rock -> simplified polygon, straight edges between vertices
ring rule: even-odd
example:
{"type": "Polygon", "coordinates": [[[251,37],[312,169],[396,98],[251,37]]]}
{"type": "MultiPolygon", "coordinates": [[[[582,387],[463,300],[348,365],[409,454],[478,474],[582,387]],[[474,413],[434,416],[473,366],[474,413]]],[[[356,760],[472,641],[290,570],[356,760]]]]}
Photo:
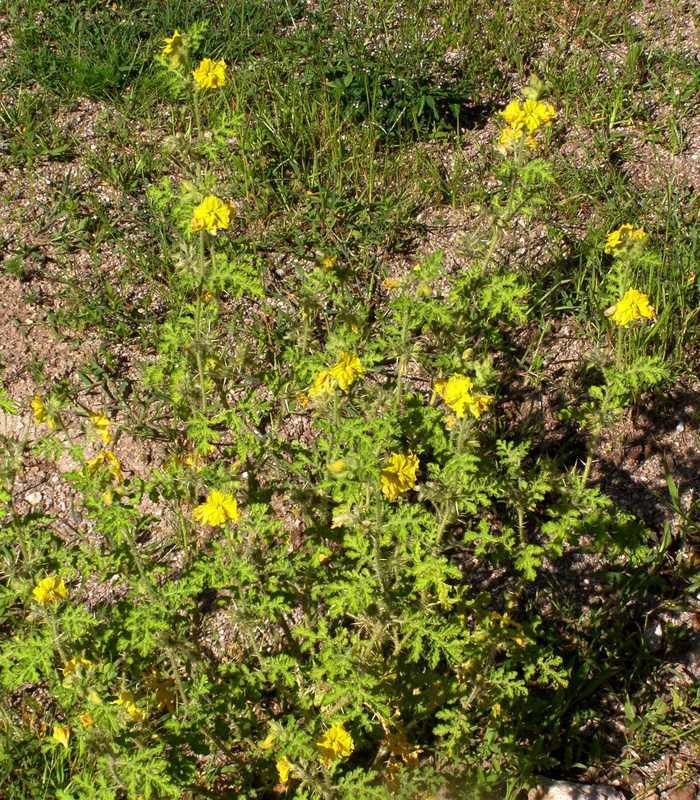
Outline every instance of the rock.
{"type": "Polygon", "coordinates": [[[42,493],[38,491],[33,491],[35,492],[30,492],[25,495],[25,500],[32,506],[36,506],[41,503],[43,498],[42,493]]]}
{"type": "Polygon", "coordinates": [[[698,787],[694,784],[690,784],[683,786],[674,788],[666,793],[667,800],[695,800],[698,796],[698,787]]]}
{"type": "Polygon", "coordinates": [[[36,429],[30,414],[13,414],[0,410],[0,434],[9,438],[19,440],[26,438],[30,441],[34,440],[36,436],[29,435],[36,429]]]}
{"type": "Polygon", "coordinates": [[[646,779],[643,773],[637,769],[633,769],[628,776],[628,783],[629,787],[633,792],[638,793],[644,789],[646,784],[646,779]]]}
{"type": "Polygon", "coordinates": [[[624,796],[612,786],[604,785],[590,785],[560,781],[552,781],[541,779],[537,787],[531,789],[528,795],[528,800],[625,800],[624,796]]]}
{"type": "Polygon", "coordinates": [[[663,628],[660,621],[656,620],[653,624],[644,631],[644,637],[650,652],[653,653],[657,653],[662,649],[663,643],[663,628]]]}

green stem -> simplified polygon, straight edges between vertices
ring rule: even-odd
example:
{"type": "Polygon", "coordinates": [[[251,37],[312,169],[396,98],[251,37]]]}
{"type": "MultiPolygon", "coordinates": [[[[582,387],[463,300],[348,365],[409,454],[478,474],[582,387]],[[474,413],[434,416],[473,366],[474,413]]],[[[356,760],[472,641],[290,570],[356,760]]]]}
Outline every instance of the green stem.
{"type": "Polygon", "coordinates": [[[199,91],[195,86],[193,97],[193,107],[195,122],[196,135],[199,136],[202,130],[201,111],[199,99],[199,91]]]}
{"type": "Polygon", "coordinates": [[[624,350],[623,331],[621,327],[618,327],[616,331],[615,360],[615,365],[618,370],[622,369],[624,365],[624,350]]]}
{"type": "Polygon", "coordinates": [[[592,444],[584,465],[584,469],[582,475],[582,483],[584,487],[587,485],[589,479],[590,471],[592,466],[593,454],[593,450],[596,444],[592,444]]]}
{"type": "Polygon", "coordinates": [[[517,509],[517,520],[519,537],[522,544],[526,543],[525,531],[524,510],[520,504],[517,509]]]}
{"type": "Polygon", "coordinates": [[[68,659],[60,641],[60,633],[57,619],[53,613],[46,612],[47,620],[50,625],[55,646],[61,658],[61,662],[65,664],[68,659]]]}
{"type": "Polygon", "coordinates": [[[198,249],[200,273],[200,278],[195,307],[194,323],[195,325],[195,357],[199,380],[201,410],[205,414],[207,405],[203,354],[202,313],[202,293],[205,285],[207,266],[205,255],[204,232],[200,230],[199,237],[199,245],[198,249]]]}
{"type": "MultiPolygon", "coordinates": [[[[376,577],[382,588],[383,597],[387,595],[387,579],[381,557],[381,531],[383,523],[383,516],[382,501],[376,503],[375,508],[375,517],[376,531],[372,538],[374,568],[376,577]]],[[[370,488],[366,487],[366,508],[372,502],[370,488]]]]}
{"type": "Polygon", "coordinates": [[[451,501],[448,499],[440,506],[440,519],[438,526],[436,537],[436,544],[439,546],[442,542],[443,537],[446,530],[453,518],[452,505],[451,501]]]}
{"type": "Polygon", "coordinates": [[[403,377],[406,371],[407,361],[407,355],[406,351],[408,344],[408,335],[409,319],[407,310],[404,310],[402,318],[401,341],[401,354],[399,358],[397,367],[396,390],[395,398],[396,402],[396,408],[399,410],[402,402],[402,389],[403,377]]]}

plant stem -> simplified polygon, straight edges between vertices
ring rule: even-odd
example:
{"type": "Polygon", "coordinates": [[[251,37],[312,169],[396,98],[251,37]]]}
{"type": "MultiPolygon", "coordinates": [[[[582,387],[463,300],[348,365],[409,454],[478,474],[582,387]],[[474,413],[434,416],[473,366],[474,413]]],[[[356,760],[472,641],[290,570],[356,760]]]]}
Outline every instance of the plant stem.
{"type": "Polygon", "coordinates": [[[195,307],[194,323],[195,325],[195,358],[199,378],[200,398],[200,402],[202,413],[206,413],[207,401],[206,397],[204,363],[203,358],[202,309],[202,294],[205,283],[207,265],[205,255],[204,231],[200,231],[198,252],[199,258],[200,278],[195,307]]]}

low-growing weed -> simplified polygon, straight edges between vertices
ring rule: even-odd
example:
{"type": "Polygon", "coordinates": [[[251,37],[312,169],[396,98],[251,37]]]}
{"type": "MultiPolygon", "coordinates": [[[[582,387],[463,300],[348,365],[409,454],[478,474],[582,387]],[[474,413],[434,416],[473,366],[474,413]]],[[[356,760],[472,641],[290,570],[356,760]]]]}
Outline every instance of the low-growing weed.
{"type": "MultiPolygon", "coordinates": [[[[0,795],[9,798],[346,798],[517,797],[539,773],[604,762],[613,748],[603,710],[610,696],[621,697],[629,745],[656,753],[659,735],[681,721],[681,735],[692,734],[698,698],[679,689],[634,709],[657,662],[645,648],[639,620],[654,604],[698,590],[683,547],[697,535],[696,504],[684,506],[669,475],[670,523],[659,533],[592,481],[602,436],[622,415],[672,379],[676,355],[692,342],[696,278],[676,286],[664,273],[687,274],[697,243],[668,202],[667,229],[644,227],[631,198],[613,221],[574,239],[560,222],[583,177],[553,151],[567,124],[549,83],[534,77],[498,111],[482,83],[503,81],[503,66],[475,36],[477,22],[444,3],[440,43],[474,41],[475,63],[437,80],[427,7],[418,2],[413,21],[370,16],[365,27],[385,36],[369,59],[347,28],[358,9],[339,7],[335,26],[317,9],[273,2],[278,42],[270,44],[271,10],[228,4],[219,31],[203,23],[206,3],[165,3],[168,34],[154,60],[139,22],[160,4],[91,5],[84,21],[38,1],[18,43],[17,73],[46,64],[45,85],[102,97],[129,87],[132,109],[158,104],[167,133],[160,145],[130,145],[128,127],[116,125],[85,163],[98,180],[136,199],[123,213],[130,235],[118,239],[114,209],[94,194],[57,193],[53,242],[61,259],[110,243],[119,255],[112,270],[65,282],[64,303],[51,318],[58,327],[101,332],[102,342],[80,370],[45,387],[24,410],[0,392],[4,415],[31,414],[32,434],[3,437],[0,550],[0,795]],[[468,162],[441,176],[418,148],[460,133],[469,122],[493,127],[480,158],[491,180],[473,191],[485,226],[469,240],[469,268],[454,268],[442,246],[429,247],[392,272],[388,257],[408,248],[425,196],[461,199],[468,162]],[[571,394],[543,428],[528,421],[522,394],[546,386],[540,344],[565,310],[589,336],[571,394]],[[76,505],[64,518],[22,503],[15,489],[40,461],[61,464],[76,505]],[[85,53],[47,42],[29,61],[29,50],[47,23],[73,37],[78,25],[91,44],[85,53]],[[513,269],[514,230],[546,232],[540,255],[513,269]],[[441,184],[421,194],[406,166],[411,160],[441,184]],[[148,442],[158,454],[151,464],[129,463],[134,442],[148,442]],[[557,448],[548,437],[563,424],[579,446],[557,448]],[[137,351],[126,375],[119,360],[124,344],[137,351]],[[318,67],[329,40],[346,45],[318,67]],[[95,62],[95,41],[114,33],[95,62]],[[237,30],[247,49],[222,38],[237,30]]],[[[11,157],[21,164],[68,155],[22,95],[7,115],[11,157]]],[[[488,42],[503,28],[502,14],[477,3],[488,42]]],[[[507,52],[522,67],[537,49],[534,32],[507,52]]],[[[544,20],[545,3],[515,4],[513,30],[525,30],[524,5],[544,20]]],[[[643,66],[641,52],[629,51],[621,81],[633,81],[643,66]]],[[[6,269],[21,278],[24,249],[6,269]]],[[[615,182],[602,172],[595,199],[615,182]]]]}

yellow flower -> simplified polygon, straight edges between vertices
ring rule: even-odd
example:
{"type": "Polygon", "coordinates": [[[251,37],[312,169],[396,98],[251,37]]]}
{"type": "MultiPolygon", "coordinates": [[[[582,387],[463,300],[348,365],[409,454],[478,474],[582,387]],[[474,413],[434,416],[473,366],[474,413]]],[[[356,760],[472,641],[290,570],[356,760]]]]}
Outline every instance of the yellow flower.
{"type": "Polygon", "coordinates": [[[322,266],[325,271],[330,271],[334,268],[337,261],[337,256],[329,256],[323,258],[321,262],[322,266]]]}
{"type": "Polygon", "coordinates": [[[473,387],[473,382],[469,377],[456,373],[451,376],[448,380],[437,380],[434,386],[434,392],[440,396],[448,407],[453,411],[458,418],[464,417],[465,412],[468,407],[471,396],[471,391],[473,387]]]}
{"type": "Polygon", "coordinates": [[[324,734],[316,743],[322,762],[326,768],[330,767],[336,760],[348,757],[354,750],[354,743],[350,734],[346,731],[341,723],[336,723],[328,730],[324,734]]]}
{"type": "MultiPolygon", "coordinates": [[[[514,99],[499,113],[509,125],[500,132],[498,147],[499,152],[505,153],[522,140],[524,127],[531,134],[543,126],[548,126],[556,116],[556,110],[550,103],[533,99],[527,99],[521,103],[519,99],[514,99]]],[[[530,135],[526,140],[529,148],[534,149],[538,142],[530,135]]]]}
{"type": "Polygon", "coordinates": [[[434,392],[442,397],[446,405],[454,411],[458,418],[462,418],[469,402],[471,391],[474,387],[472,380],[465,375],[456,373],[447,380],[443,380],[435,381],[434,392]]]}
{"type": "Polygon", "coordinates": [[[530,133],[534,132],[542,125],[549,124],[556,114],[555,109],[549,104],[538,100],[528,99],[523,103],[522,110],[523,115],[522,120],[530,133]]]}
{"type": "Polygon", "coordinates": [[[542,125],[550,125],[555,118],[557,113],[553,105],[547,102],[538,101],[539,104],[538,113],[542,125]]]}
{"type": "Polygon", "coordinates": [[[316,376],[313,383],[308,391],[308,397],[312,399],[321,396],[332,393],[335,387],[335,381],[330,369],[322,369],[316,376]]]}
{"type": "Polygon", "coordinates": [[[605,254],[614,254],[636,243],[644,240],[648,234],[641,228],[636,228],[630,224],[623,224],[617,229],[609,233],[606,239],[604,250],[605,254]]]}
{"type": "Polygon", "coordinates": [[[409,452],[408,454],[392,453],[389,460],[389,464],[382,471],[380,475],[381,491],[392,502],[415,486],[419,462],[415,454],[409,452]]]}
{"type": "Polygon", "coordinates": [[[351,524],[354,518],[350,508],[346,505],[340,505],[332,510],[332,523],[331,528],[336,529],[351,524]]]}
{"type": "Polygon", "coordinates": [[[392,756],[396,758],[400,758],[404,763],[411,767],[418,767],[419,756],[423,749],[413,746],[407,739],[402,730],[396,733],[391,733],[387,732],[385,742],[387,749],[392,756]]]}
{"type": "Polygon", "coordinates": [[[98,412],[90,414],[90,419],[103,443],[106,445],[110,443],[112,439],[110,428],[110,422],[107,416],[101,413],[98,412]]]}
{"type": "Polygon", "coordinates": [[[37,602],[43,605],[48,605],[62,600],[68,598],[68,592],[65,586],[63,579],[54,575],[46,577],[37,584],[33,590],[33,595],[37,602]]]}
{"type": "Polygon", "coordinates": [[[88,728],[94,725],[95,720],[91,713],[86,712],[79,715],[79,719],[81,723],[84,727],[88,728]]]}
{"type": "Polygon", "coordinates": [[[333,393],[336,387],[346,392],[354,382],[364,373],[364,369],[357,355],[343,351],[334,365],[330,368],[321,370],[316,376],[313,383],[308,391],[308,397],[313,398],[333,393]]]}
{"type": "Polygon", "coordinates": [[[117,700],[111,702],[112,704],[121,706],[129,717],[134,722],[142,722],[145,718],[145,713],[136,705],[134,697],[132,693],[128,691],[123,691],[118,694],[117,700]]]}
{"type": "Polygon", "coordinates": [[[193,71],[193,76],[197,86],[201,89],[217,89],[223,87],[226,82],[226,64],[224,60],[214,61],[208,58],[204,58],[200,63],[196,70],[193,71]]]}
{"type": "Polygon", "coordinates": [[[102,450],[94,457],[85,463],[90,473],[96,471],[99,467],[104,465],[109,472],[112,479],[119,483],[123,482],[124,477],[119,460],[115,454],[110,450],[102,450]]]}
{"type": "Polygon", "coordinates": [[[269,750],[273,747],[276,737],[274,733],[270,733],[261,743],[260,741],[259,747],[263,750],[269,750]]]}
{"type": "Polygon", "coordinates": [[[328,470],[332,475],[337,476],[341,474],[345,471],[347,465],[344,459],[339,459],[328,464],[328,470]]]}
{"type": "Polygon", "coordinates": [[[285,755],[276,760],[276,766],[279,777],[280,783],[285,786],[288,783],[292,767],[291,763],[285,755]]]}
{"type": "Polygon", "coordinates": [[[452,414],[447,414],[445,417],[445,425],[448,430],[452,430],[457,423],[457,417],[452,414]]]}
{"type": "Polygon", "coordinates": [[[354,381],[363,374],[364,370],[358,357],[347,352],[341,352],[339,359],[336,363],[330,370],[331,375],[342,391],[347,391],[354,381]]]}
{"type": "Polygon", "coordinates": [[[67,725],[55,724],[53,727],[53,732],[51,738],[56,742],[62,745],[67,750],[70,737],[70,729],[67,725]]]}
{"type": "Polygon", "coordinates": [[[196,471],[201,471],[205,465],[205,458],[201,453],[195,450],[191,450],[183,455],[181,459],[183,465],[196,471]]]}
{"type": "Polygon", "coordinates": [[[147,687],[153,694],[156,708],[160,711],[172,712],[176,707],[176,697],[174,680],[170,678],[161,676],[156,670],[151,670],[145,681],[147,687]]]}
{"type": "Polygon", "coordinates": [[[525,117],[522,105],[518,99],[514,99],[508,103],[506,107],[499,113],[511,127],[522,126],[525,117]]]}
{"type": "Polygon", "coordinates": [[[68,678],[78,671],[82,671],[90,669],[94,663],[82,656],[78,656],[70,659],[64,663],[63,670],[64,678],[68,678]]]}
{"type": "Polygon", "coordinates": [[[212,490],[209,494],[205,502],[196,507],[194,511],[194,516],[195,520],[201,523],[216,527],[224,524],[228,521],[236,522],[241,516],[236,499],[231,494],[222,492],[218,490],[212,490]]]}
{"type": "Polygon", "coordinates": [[[401,284],[401,280],[396,277],[386,277],[382,282],[382,286],[388,291],[398,288],[401,284]]]}
{"type": "Polygon", "coordinates": [[[224,230],[228,228],[230,224],[230,214],[231,210],[230,206],[214,195],[208,195],[199,205],[194,208],[191,223],[191,232],[206,231],[215,235],[218,230],[224,230]]]}
{"type": "Polygon", "coordinates": [[[498,141],[497,150],[504,155],[509,151],[514,149],[522,140],[523,136],[523,127],[521,122],[504,128],[501,130],[498,141]]]}
{"type": "Polygon", "coordinates": [[[161,55],[169,59],[171,65],[174,67],[180,66],[184,59],[186,48],[184,37],[180,34],[178,30],[175,30],[172,36],[164,38],[165,45],[161,51],[161,55]]]}
{"type": "Polygon", "coordinates": [[[492,403],[494,399],[492,395],[482,394],[472,394],[469,399],[467,405],[469,412],[477,419],[485,412],[492,403]]]}
{"type": "Polygon", "coordinates": [[[55,430],[57,426],[55,418],[48,413],[45,405],[41,397],[37,394],[32,398],[31,405],[34,419],[37,424],[43,424],[45,423],[50,430],[55,430]]]}
{"type": "Polygon", "coordinates": [[[629,289],[624,295],[621,300],[605,313],[611,316],[613,322],[621,327],[626,327],[629,323],[641,318],[654,319],[655,315],[654,308],[650,305],[648,296],[635,289],[629,289]]]}
{"type": "Polygon", "coordinates": [[[494,398],[490,395],[472,393],[473,383],[467,376],[457,373],[446,380],[438,380],[434,386],[434,392],[440,396],[448,407],[455,412],[456,418],[463,418],[467,411],[478,419],[492,402],[494,398]]]}
{"type": "Polygon", "coordinates": [[[549,125],[556,115],[556,111],[551,104],[539,100],[529,99],[523,103],[523,121],[525,125],[531,133],[535,131],[543,125],[549,125]]]}

